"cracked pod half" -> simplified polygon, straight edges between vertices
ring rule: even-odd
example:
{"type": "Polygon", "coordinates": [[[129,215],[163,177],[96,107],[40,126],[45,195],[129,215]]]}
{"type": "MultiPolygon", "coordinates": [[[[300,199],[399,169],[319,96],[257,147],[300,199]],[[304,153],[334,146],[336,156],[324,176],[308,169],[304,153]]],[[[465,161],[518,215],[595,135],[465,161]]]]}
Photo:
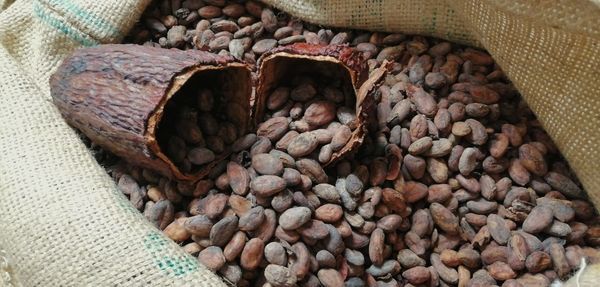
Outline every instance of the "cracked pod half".
{"type": "MultiPolygon", "coordinates": [[[[337,45],[319,45],[300,43],[291,45],[280,47],[267,52],[259,59],[258,68],[259,73],[253,112],[254,125],[256,125],[264,120],[268,114],[267,104],[268,98],[276,88],[282,85],[289,85],[294,77],[301,75],[307,75],[316,79],[322,84],[332,82],[341,81],[341,89],[347,99],[353,101],[349,105],[354,107],[357,123],[347,143],[340,149],[332,154],[331,158],[323,164],[327,166],[345,155],[357,149],[362,143],[368,127],[369,114],[373,112],[376,105],[375,96],[379,86],[383,83],[389,64],[386,62],[370,73],[366,62],[361,53],[347,46],[337,45]]],[[[308,129],[314,129],[319,127],[311,127],[308,129]]]]}
{"type": "MultiPolygon", "coordinates": [[[[68,123],[82,132],[97,144],[134,164],[155,170],[167,176],[183,180],[196,180],[206,176],[212,167],[229,155],[228,147],[209,161],[188,170],[183,163],[174,161],[168,147],[173,134],[189,137],[190,131],[176,132],[181,128],[180,119],[186,114],[195,121],[194,112],[182,111],[179,107],[190,106],[200,109],[206,104],[198,99],[197,91],[208,89],[214,93],[214,101],[227,103],[220,116],[226,118],[235,128],[234,133],[241,136],[248,131],[250,119],[250,98],[252,90],[251,72],[246,65],[236,62],[230,57],[222,57],[211,53],[193,50],[183,51],[173,49],[169,50],[135,45],[120,45],[116,44],[79,49],[66,59],[50,79],[51,92],[54,102],[68,123]]],[[[198,140],[203,139],[204,135],[198,134],[198,140]]],[[[207,143],[198,143],[201,147],[207,143]]]]}

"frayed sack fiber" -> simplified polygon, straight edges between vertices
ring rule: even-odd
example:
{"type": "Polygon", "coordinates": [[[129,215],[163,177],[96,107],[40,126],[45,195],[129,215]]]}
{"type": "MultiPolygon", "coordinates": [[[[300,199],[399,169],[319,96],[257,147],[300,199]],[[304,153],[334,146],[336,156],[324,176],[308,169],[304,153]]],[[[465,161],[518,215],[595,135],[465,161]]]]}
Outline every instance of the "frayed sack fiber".
{"type": "MultiPolygon", "coordinates": [[[[88,0],[0,0],[0,286],[97,286],[116,285],[139,286],[225,286],[222,281],[148,223],[117,189],[113,181],[97,163],[72,129],[67,126],[50,100],[48,79],[64,57],[77,48],[104,43],[118,43],[141,15],[149,0],[94,1],[88,0]]],[[[471,0],[444,1],[390,0],[370,1],[348,0],[265,0],[270,4],[309,22],[331,26],[434,36],[487,49],[520,91],[569,162],[596,205],[600,205],[600,178],[597,171],[600,155],[597,145],[600,138],[600,6],[597,1],[563,0],[538,1],[524,0],[511,1],[471,0]]]]}
{"type": "Polygon", "coordinates": [[[73,130],[63,120],[50,100],[49,77],[64,58],[76,48],[104,43],[119,42],[141,15],[149,1],[121,0],[117,1],[65,0],[47,0],[43,1],[17,1],[9,5],[0,3],[6,9],[0,13],[0,248],[0,261],[0,282],[17,286],[193,286],[226,286],[218,276],[209,271],[151,225],[124,197],[104,170],[95,160],[73,130]]]}

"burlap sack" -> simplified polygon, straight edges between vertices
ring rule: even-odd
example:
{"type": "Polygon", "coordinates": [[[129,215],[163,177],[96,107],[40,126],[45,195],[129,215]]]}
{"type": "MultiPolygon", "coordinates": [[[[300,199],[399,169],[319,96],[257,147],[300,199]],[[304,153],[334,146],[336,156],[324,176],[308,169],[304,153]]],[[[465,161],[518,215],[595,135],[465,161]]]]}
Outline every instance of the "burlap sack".
{"type": "MultiPolygon", "coordinates": [[[[148,4],[149,0],[61,0],[13,1],[0,0],[0,285],[33,286],[98,286],[113,285],[154,286],[223,285],[222,281],[184,253],[176,244],[164,237],[133,208],[89,153],[73,131],[64,123],[49,100],[48,78],[63,57],[77,47],[120,41],[148,4]]],[[[595,146],[600,136],[600,103],[598,83],[600,79],[600,9],[597,2],[566,0],[472,1],[392,0],[373,1],[357,0],[266,0],[272,4],[308,21],[334,26],[431,35],[488,49],[522,93],[571,164],[596,204],[600,205],[600,179],[595,168],[600,159],[600,150],[595,146]]]]}
{"type": "Polygon", "coordinates": [[[63,57],[78,47],[111,42],[119,42],[139,17],[149,1],[129,0],[100,1],[88,0],[46,0],[42,1],[17,1],[10,6],[0,3],[6,10],[0,12],[0,248],[5,251],[0,261],[0,276],[6,276],[9,271],[11,284],[19,286],[170,286],[225,286],[221,279],[204,267],[156,229],[132,206],[90,154],[73,130],[66,125],[50,101],[48,79],[63,57]],[[2,268],[5,260],[10,264],[2,268]]]}

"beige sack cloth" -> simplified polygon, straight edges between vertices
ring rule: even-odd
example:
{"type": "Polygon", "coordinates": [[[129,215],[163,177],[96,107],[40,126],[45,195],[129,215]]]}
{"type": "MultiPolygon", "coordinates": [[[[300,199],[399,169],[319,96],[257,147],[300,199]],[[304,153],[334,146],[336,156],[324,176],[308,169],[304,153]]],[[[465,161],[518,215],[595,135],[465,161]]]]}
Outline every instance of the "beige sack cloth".
{"type": "MultiPolygon", "coordinates": [[[[155,229],[133,208],[89,153],[73,131],[64,123],[49,100],[48,78],[62,58],[77,47],[120,41],[148,4],[148,0],[62,0],[12,1],[0,0],[0,131],[0,284],[22,286],[97,286],[114,285],[149,286],[188,285],[221,286],[222,282],[155,229]]],[[[491,53],[524,96],[573,167],[596,204],[600,205],[600,177],[595,169],[600,159],[600,152],[596,145],[600,137],[600,88],[600,9],[597,2],[574,0],[520,1],[462,0],[447,1],[399,0],[361,1],[357,0],[266,0],[274,5],[310,22],[334,26],[421,34],[484,47],[491,53]]]]}
{"type": "Polygon", "coordinates": [[[59,0],[25,1],[18,0],[10,6],[0,3],[6,10],[0,12],[0,248],[5,251],[0,261],[0,276],[10,277],[11,285],[22,286],[226,286],[221,279],[201,265],[147,221],[124,197],[101,166],[97,163],[73,130],[68,127],[50,101],[48,79],[63,58],[76,48],[100,43],[119,42],[141,15],[149,1],[125,0],[100,1],[96,0],[59,0]],[[5,260],[10,264],[2,268],[5,260]]]}

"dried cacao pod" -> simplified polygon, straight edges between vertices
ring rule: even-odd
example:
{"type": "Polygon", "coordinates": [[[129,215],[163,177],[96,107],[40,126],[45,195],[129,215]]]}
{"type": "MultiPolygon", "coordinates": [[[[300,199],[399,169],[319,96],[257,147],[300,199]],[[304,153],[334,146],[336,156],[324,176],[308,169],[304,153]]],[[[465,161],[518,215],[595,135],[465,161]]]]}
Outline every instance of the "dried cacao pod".
{"type": "Polygon", "coordinates": [[[256,98],[253,110],[253,117],[255,125],[261,121],[265,113],[267,98],[280,83],[287,81],[295,75],[307,74],[328,81],[341,80],[344,93],[352,94],[355,101],[355,112],[358,123],[346,145],[338,151],[333,153],[330,159],[323,163],[326,167],[356,149],[360,146],[367,131],[369,114],[375,111],[376,104],[374,95],[384,80],[387,70],[390,66],[385,61],[380,67],[369,74],[368,66],[361,53],[347,46],[337,45],[318,45],[303,43],[297,43],[292,45],[278,47],[263,54],[258,63],[258,84],[256,90],[256,98]]]}
{"type": "Polygon", "coordinates": [[[208,174],[212,167],[230,154],[228,150],[220,154],[212,161],[189,173],[182,172],[166,154],[161,132],[164,122],[170,121],[173,116],[166,112],[167,104],[175,98],[186,95],[176,93],[187,86],[193,88],[205,85],[216,85],[223,90],[223,94],[229,102],[236,103],[239,107],[229,120],[245,133],[249,127],[250,117],[250,97],[252,88],[251,71],[245,64],[235,62],[232,57],[224,57],[206,52],[191,50],[162,49],[136,45],[121,45],[115,44],[79,49],[66,59],[50,79],[51,92],[54,102],[68,123],[81,131],[93,141],[134,164],[155,170],[165,175],[182,180],[197,180],[208,174]]]}

